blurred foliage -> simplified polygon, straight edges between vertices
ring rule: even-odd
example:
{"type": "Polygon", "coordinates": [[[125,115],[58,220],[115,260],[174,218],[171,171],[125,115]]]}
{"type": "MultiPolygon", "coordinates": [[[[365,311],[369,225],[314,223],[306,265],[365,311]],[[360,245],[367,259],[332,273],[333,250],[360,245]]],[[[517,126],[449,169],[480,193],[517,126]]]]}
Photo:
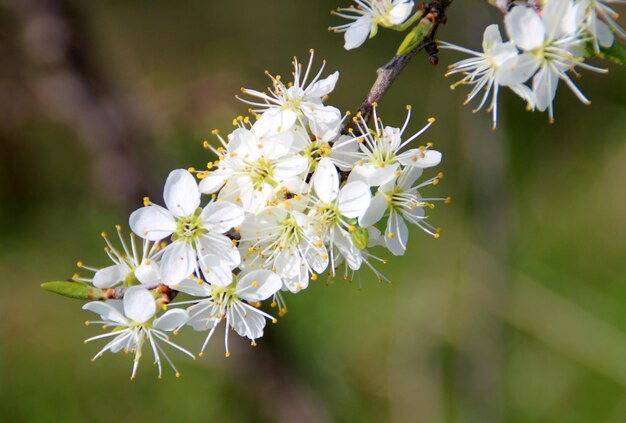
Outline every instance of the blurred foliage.
{"type": "MultiPolygon", "coordinates": [[[[381,105],[382,118],[390,124],[402,123],[405,104],[413,104],[415,130],[431,115],[438,121],[424,137],[444,153],[445,180],[430,191],[453,196],[452,205],[433,209],[431,219],[445,230],[438,241],[414,230],[408,255],[393,259],[383,270],[394,282],[380,285],[365,269],[354,283],[317,281],[303,294],[288,297],[289,314],[269,328],[255,351],[240,343],[226,361],[218,335],[205,358],[193,362],[175,358],[184,376],[157,381],[154,371],[144,364],[135,383],[129,382],[131,359],[119,353],[89,363],[98,346],[81,344],[96,329],[83,327],[80,302],[53,295],[38,288],[42,281],[72,277],[75,259],[94,265],[107,263],[99,233],[126,220],[131,206],[117,203],[92,180],[93,156],[72,127],[48,114],[33,97],[28,66],[22,66],[20,19],[0,5],[0,269],[4,295],[0,312],[0,411],[3,421],[279,421],[280,412],[265,391],[272,378],[253,357],[265,348],[318,403],[320,415],[337,422],[626,422],[626,161],[626,72],[615,66],[607,76],[585,73],[578,83],[594,104],[585,107],[562,85],[556,100],[556,124],[549,126],[546,114],[526,113],[520,100],[503,92],[501,128],[492,133],[488,115],[462,106],[463,90],[450,91],[443,69],[458,58],[451,52],[440,52],[440,67],[432,67],[419,55],[402,74],[381,105]]],[[[305,57],[310,47],[343,75],[330,101],[343,109],[355,109],[371,85],[376,67],[388,61],[404,35],[385,30],[356,51],[344,52],[341,37],[325,30],[338,21],[327,13],[339,4],[333,1],[105,0],[75,3],[90,62],[114,94],[125,101],[147,129],[142,144],[157,191],[170,168],[202,165],[209,157],[200,145],[214,127],[226,132],[233,117],[247,110],[233,98],[241,86],[261,88],[268,84],[262,70],[288,73],[292,54],[305,57]]],[[[501,18],[486,2],[454,2],[440,38],[478,49],[485,25],[501,18]]],[[[201,336],[187,332],[182,342],[200,348],[201,336]]]]}

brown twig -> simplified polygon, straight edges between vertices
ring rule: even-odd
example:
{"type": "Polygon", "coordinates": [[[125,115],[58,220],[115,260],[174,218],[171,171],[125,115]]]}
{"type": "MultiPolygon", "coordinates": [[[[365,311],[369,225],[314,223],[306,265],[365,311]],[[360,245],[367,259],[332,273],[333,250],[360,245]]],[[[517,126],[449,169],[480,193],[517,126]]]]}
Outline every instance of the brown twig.
{"type": "MultiPolygon", "coordinates": [[[[436,44],[434,40],[440,25],[446,22],[446,11],[453,0],[433,0],[427,4],[420,5],[424,10],[424,17],[431,20],[434,24],[432,28],[421,43],[408,53],[394,57],[388,63],[377,69],[377,77],[365,99],[357,111],[367,123],[371,115],[374,105],[378,103],[389,89],[398,76],[406,66],[420,51],[425,50],[429,55],[429,62],[433,65],[437,65],[438,61],[436,44]]],[[[342,132],[346,133],[351,129],[357,129],[354,120],[347,120],[342,132]]]]}

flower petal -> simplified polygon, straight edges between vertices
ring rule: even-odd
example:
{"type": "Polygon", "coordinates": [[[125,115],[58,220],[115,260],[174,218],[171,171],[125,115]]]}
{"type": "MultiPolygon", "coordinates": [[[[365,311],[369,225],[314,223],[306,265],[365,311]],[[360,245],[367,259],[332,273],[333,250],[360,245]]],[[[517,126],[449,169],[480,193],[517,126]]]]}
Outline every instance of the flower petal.
{"type": "Polygon", "coordinates": [[[127,265],[123,264],[118,264],[101,269],[96,272],[93,278],[93,285],[98,288],[108,288],[112,287],[125,280],[126,277],[130,270],[127,265]]]}
{"type": "Polygon", "coordinates": [[[105,302],[101,301],[94,301],[83,305],[82,309],[93,312],[99,314],[104,321],[109,321],[117,323],[121,325],[127,325],[128,321],[124,315],[112,304],[117,303],[121,303],[121,300],[109,300],[105,302]]]}
{"type": "Polygon", "coordinates": [[[408,229],[406,224],[398,212],[392,212],[389,217],[385,237],[385,244],[392,254],[398,256],[404,255],[408,239],[408,229]]]}
{"type": "Polygon", "coordinates": [[[158,241],[171,235],[176,229],[176,223],[174,218],[168,210],[160,206],[155,205],[152,205],[135,210],[130,216],[129,224],[132,231],[142,238],[152,241],[158,241]]]}
{"type": "Polygon", "coordinates": [[[171,172],[167,178],[164,190],[164,198],[166,206],[175,216],[182,217],[189,216],[193,214],[200,204],[200,192],[196,180],[192,174],[186,170],[182,169],[178,169],[171,172]]]}
{"type": "Polygon", "coordinates": [[[248,301],[261,301],[265,300],[277,292],[282,286],[282,281],[275,273],[265,269],[259,269],[246,274],[238,281],[236,291],[235,291],[238,296],[248,301]]]}
{"type": "Polygon", "coordinates": [[[218,202],[213,202],[204,207],[201,214],[202,222],[202,227],[210,232],[217,233],[224,233],[231,229],[231,228],[239,226],[244,220],[245,216],[243,209],[233,203],[226,201],[216,201],[218,202]]]}
{"type": "Polygon", "coordinates": [[[199,262],[202,273],[206,280],[208,282],[216,286],[225,287],[231,284],[233,279],[232,268],[229,263],[217,256],[208,254],[208,255],[200,257],[199,262]]]}
{"type": "Polygon", "coordinates": [[[440,163],[442,159],[442,154],[435,150],[410,149],[401,154],[397,158],[400,163],[405,166],[412,166],[422,168],[434,167],[440,163]]]}
{"type": "Polygon", "coordinates": [[[363,16],[350,25],[350,27],[345,33],[344,37],[345,41],[344,48],[348,50],[356,48],[362,45],[369,36],[372,25],[372,21],[370,17],[363,16]]]}
{"type": "Polygon", "coordinates": [[[141,264],[136,268],[134,272],[135,276],[142,284],[147,285],[154,284],[160,280],[160,273],[158,264],[155,262],[149,261],[151,262],[145,262],[141,264]]]}
{"type": "Polygon", "coordinates": [[[347,183],[340,191],[338,197],[338,208],[342,215],[349,218],[358,218],[366,211],[370,204],[371,200],[371,193],[370,188],[366,183],[359,181],[347,183]]]}
{"type": "Polygon", "coordinates": [[[379,222],[383,217],[389,205],[389,204],[385,195],[379,191],[372,199],[370,205],[366,211],[359,219],[359,224],[363,227],[368,227],[373,225],[379,222]]]}
{"type": "Polygon", "coordinates": [[[319,80],[308,87],[305,92],[305,98],[314,100],[318,100],[323,97],[331,93],[334,89],[336,85],[339,76],[339,72],[336,71],[324,79],[319,80]]]}
{"type": "Polygon", "coordinates": [[[515,6],[504,18],[507,31],[510,39],[522,50],[533,50],[541,47],[544,42],[546,34],[546,30],[542,21],[538,14],[531,8],[523,6],[515,6]]]}
{"type": "Polygon", "coordinates": [[[154,321],[153,326],[156,329],[166,331],[172,331],[181,326],[184,325],[189,318],[188,311],[181,309],[171,309],[166,312],[161,316],[154,321]]]}
{"type": "Polygon", "coordinates": [[[317,167],[313,175],[312,180],[315,191],[320,200],[326,203],[332,202],[337,197],[339,190],[339,176],[337,170],[329,158],[324,157],[318,162],[317,167]]]}
{"type": "Polygon", "coordinates": [[[150,319],[156,312],[156,305],[155,300],[151,293],[146,288],[139,286],[132,286],[127,289],[123,297],[124,314],[133,321],[139,323],[143,323],[150,319]]]}
{"type": "Polygon", "coordinates": [[[162,282],[170,287],[175,285],[192,274],[196,268],[196,254],[193,248],[189,243],[180,240],[174,242],[165,248],[161,262],[161,270],[162,282]]]}

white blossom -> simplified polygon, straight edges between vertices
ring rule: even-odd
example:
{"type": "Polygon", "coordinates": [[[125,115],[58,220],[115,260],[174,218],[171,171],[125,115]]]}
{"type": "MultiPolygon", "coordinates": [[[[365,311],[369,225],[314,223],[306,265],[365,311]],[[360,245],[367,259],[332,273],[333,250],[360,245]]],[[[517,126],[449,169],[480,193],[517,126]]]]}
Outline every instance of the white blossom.
{"type": "Polygon", "coordinates": [[[234,204],[226,201],[211,202],[203,208],[200,208],[200,192],[195,178],[186,170],[180,169],[171,172],[166,181],[164,192],[165,208],[152,203],[133,212],[130,217],[130,225],[134,232],[141,237],[153,241],[157,241],[171,236],[172,242],[163,250],[161,262],[161,274],[163,282],[171,287],[193,273],[198,273],[198,260],[202,261],[206,255],[214,255],[228,263],[236,265],[240,262],[239,252],[225,233],[244,222],[244,210],[234,204]]]}
{"type": "Polygon", "coordinates": [[[160,344],[165,344],[193,358],[193,354],[172,342],[166,332],[171,332],[183,326],[189,318],[187,311],[179,309],[171,309],[155,319],[156,309],[156,304],[151,292],[140,286],[132,286],[126,290],[123,300],[109,300],[105,302],[96,301],[85,304],[82,309],[100,314],[102,321],[86,321],[87,324],[101,324],[105,329],[112,328],[110,332],[89,338],[85,342],[113,338],[92,358],[95,360],[107,351],[114,353],[121,351],[133,353],[134,357],[131,380],[135,378],[139,362],[142,356],[144,344],[149,344],[151,350],[158,369],[158,377],[162,378],[162,356],[179,377],[180,374],[160,344]]]}
{"type": "Polygon", "coordinates": [[[340,8],[332,12],[338,16],[353,21],[345,24],[329,28],[337,32],[345,32],[344,36],[345,40],[344,48],[348,50],[356,48],[362,45],[368,37],[372,38],[377,34],[378,26],[387,27],[389,28],[403,24],[410,16],[415,2],[411,0],[355,0],[357,7],[351,6],[348,8],[340,8]]]}

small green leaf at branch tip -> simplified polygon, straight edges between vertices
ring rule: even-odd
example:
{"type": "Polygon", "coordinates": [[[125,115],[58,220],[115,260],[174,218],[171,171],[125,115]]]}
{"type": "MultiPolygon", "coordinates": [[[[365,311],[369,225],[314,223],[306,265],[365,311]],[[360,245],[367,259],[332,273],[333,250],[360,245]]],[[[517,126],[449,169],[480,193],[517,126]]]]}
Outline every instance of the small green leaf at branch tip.
{"type": "Polygon", "coordinates": [[[49,281],[41,284],[41,287],[46,290],[66,297],[84,300],[102,300],[107,299],[107,294],[102,290],[81,282],[57,281],[49,281]]]}
{"type": "Polygon", "coordinates": [[[417,47],[425,38],[431,31],[435,23],[424,17],[407,35],[401,44],[397,51],[396,56],[402,56],[407,54],[417,47]]]}
{"type": "Polygon", "coordinates": [[[585,45],[586,51],[588,57],[593,57],[595,56],[622,65],[626,65],[626,46],[616,41],[615,41],[611,47],[600,47],[600,51],[596,52],[592,43],[588,43],[585,45]]]}

